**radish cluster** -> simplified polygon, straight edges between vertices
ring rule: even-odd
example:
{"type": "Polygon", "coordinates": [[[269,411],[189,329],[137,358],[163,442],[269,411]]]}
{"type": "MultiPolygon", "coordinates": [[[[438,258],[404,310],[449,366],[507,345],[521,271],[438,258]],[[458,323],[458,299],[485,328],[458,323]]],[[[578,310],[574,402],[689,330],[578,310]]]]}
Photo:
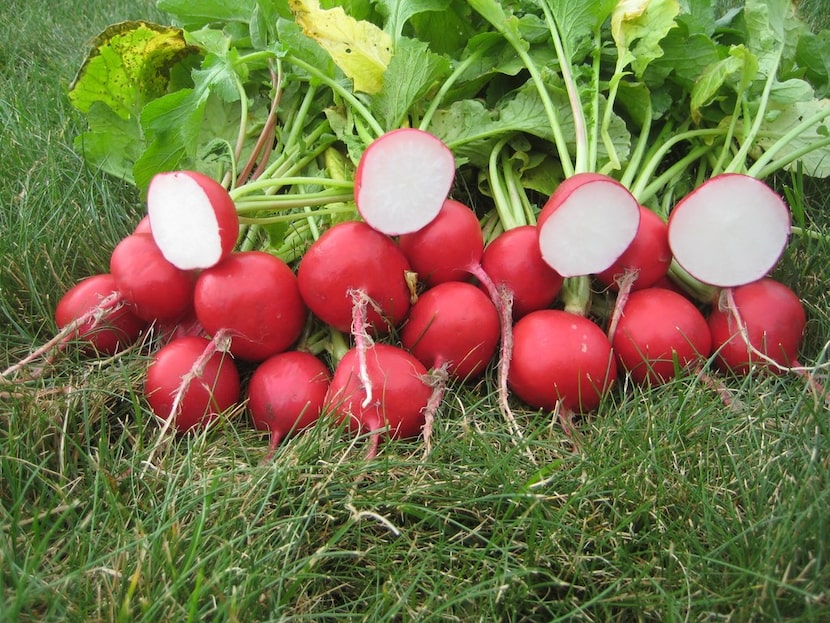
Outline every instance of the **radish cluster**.
{"type": "Polygon", "coordinates": [[[204,428],[221,415],[247,409],[253,426],[270,434],[269,455],[288,437],[313,425],[322,414],[369,439],[369,456],[376,454],[380,439],[428,436],[447,384],[482,378],[491,364],[498,371],[501,405],[509,412],[507,392],[529,407],[568,414],[595,411],[620,378],[654,386],[710,365],[731,373],[747,373],[755,364],[778,373],[795,367],[806,316],[793,291],[769,277],[789,236],[789,209],[762,181],[734,173],[713,178],[678,203],[667,220],[640,204],[621,182],[599,173],[574,174],[563,182],[539,211],[538,220],[486,236],[474,209],[450,197],[456,167],[450,149],[425,131],[402,129],[385,134],[366,149],[355,173],[354,199],[361,218],[328,225],[293,266],[266,250],[239,250],[240,223],[227,189],[203,175],[185,170],[160,174],[149,184],[147,218],[111,252],[110,272],[88,278],[67,292],[56,309],[55,320],[65,331],[60,342],[81,341],[88,350],[111,355],[131,346],[153,325],[158,335],[144,382],[148,405],[163,424],[181,433],[204,428]],[[345,337],[341,347],[312,348],[309,334],[345,337]],[[694,298],[690,281],[709,287],[718,297],[694,298]],[[605,314],[590,305],[591,291],[609,301],[605,314]]]}

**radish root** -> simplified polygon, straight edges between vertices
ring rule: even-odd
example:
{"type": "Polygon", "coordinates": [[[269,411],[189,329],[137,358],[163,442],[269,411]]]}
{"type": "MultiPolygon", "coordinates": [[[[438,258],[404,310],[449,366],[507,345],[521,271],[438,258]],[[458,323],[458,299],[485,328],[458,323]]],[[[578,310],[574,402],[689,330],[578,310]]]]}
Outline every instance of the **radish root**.
{"type": "Polygon", "coordinates": [[[162,424],[156,441],[151,449],[147,458],[143,463],[144,467],[142,474],[146,473],[147,468],[151,465],[158,449],[163,442],[179,411],[185,395],[192,382],[201,377],[207,364],[212,356],[217,352],[229,353],[231,338],[230,331],[220,330],[214,336],[197,360],[193,364],[188,372],[183,376],[173,400],[169,414],[162,424]]]}
{"type": "Polygon", "coordinates": [[[109,315],[117,311],[126,305],[126,301],[120,293],[112,292],[97,305],[65,326],[51,339],[19,361],[0,373],[0,379],[6,379],[19,371],[40,357],[47,355],[44,364],[33,371],[26,380],[35,380],[41,376],[46,366],[54,361],[58,353],[62,351],[73,337],[78,338],[80,329],[85,323],[92,322],[86,333],[94,331],[109,315]]]}

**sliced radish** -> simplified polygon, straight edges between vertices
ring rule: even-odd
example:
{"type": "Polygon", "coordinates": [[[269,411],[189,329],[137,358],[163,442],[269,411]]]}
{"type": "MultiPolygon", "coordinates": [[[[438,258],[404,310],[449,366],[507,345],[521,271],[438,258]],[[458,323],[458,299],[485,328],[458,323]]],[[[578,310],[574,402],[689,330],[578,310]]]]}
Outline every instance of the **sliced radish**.
{"type": "Polygon", "coordinates": [[[150,226],[154,238],[167,261],[184,270],[210,268],[232,252],[239,233],[239,222],[234,203],[227,190],[212,178],[194,171],[175,171],[156,174],[148,186],[147,207],[150,226]]]}
{"type": "Polygon", "coordinates": [[[706,284],[727,288],[747,284],[762,278],[776,265],[786,246],[790,232],[790,212],[783,199],[764,182],[745,174],[727,173],[711,178],[680,201],[671,213],[668,224],[670,246],[675,259],[689,274],[706,284]]]}
{"type": "Polygon", "coordinates": [[[597,173],[586,172],[573,175],[558,186],[541,211],[537,224],[540,250],[543,258],[557,273],[566,278],[596,274],[609,268],[629,246],[636,235],[640,218],[640,208],[638,202],[625,186],[611,177],[597,173]]]}
{"type": "Polygon", "coordinates": [[[452,153],[442,141],[428,132],[413,128],[401,128],[389,132],[374,140],[364,151],[357,168],[354,187],[356,205],[363,219],[373,228],[388,235],[397,235],[415,232],[430,223],[438,214],[450,190],[455,174],[455,161],[452,153]]]}

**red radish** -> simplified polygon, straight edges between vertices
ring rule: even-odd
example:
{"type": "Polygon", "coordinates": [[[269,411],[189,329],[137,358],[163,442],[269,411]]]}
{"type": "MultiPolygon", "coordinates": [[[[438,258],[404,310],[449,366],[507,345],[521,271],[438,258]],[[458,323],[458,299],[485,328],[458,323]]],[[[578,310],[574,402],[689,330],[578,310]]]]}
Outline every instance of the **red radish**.
{"type": "Polygon", "coordinates": [[[792,367],[799,367],[797,357],[806,324],[806,313],[798,296],[786,285],[769,277],[731,289],[732,306],[726,301],[712,309],[708,317],[718,367],[739,374],[747,374],[753,365],[776,372],[783,372],[792,367]]]}
{"type": "Polygon", "coordinates": [[[644,206],[640,206],[640,220],[635,238],[629,246],[609,268],[596,274],[596,278],[604,285],[619,290],[619,281],[627,274],[633,274],[631,290],[637,290],[651,287],[666,276],[672,259],[671,250],[668,243],[668,227],[666,222],[656,213],[644,206]]]}
{"type": "Polygon", "coordinates": [[[145,215],[137,224],[132,233],[136,234],[141,233],[151,234],[152,233],[150,225],[149,216],[145,215]]]}
{"type": "Polygon", "coordinates": [[[300,263],[297,275],[300,292],[307,306],[321,320],[340,331],[349,333],[352,322],[353,292],[361,292],[373,302],[368,309],[368,323],[376,333],[384,333],[404,320],[410,309],[410,291],[406,276],[411,270],[409,263],[401,250],[393,240],[362,222],[347,221],[336,224],[326,231],[307,250],[300,263]]]}
{"type": "Polygon", "coordinates": [[[590,411],[596,408],[605,394],[612,386],[617,373],[617,368],[608,338],[598,326],[585,317],[560,310],[539,310],[528,314],[517,322],[513,329],[514,346],[508,381],[516,396],[532,407],[553,410],[560,406],[570,412],[590,411]]]}
{"type": "Polygon", "coordinates": [[[471,267],[480,264],[484,247],[483,235],[476,213],[466,205],[453,199],[447,199],[435,219],[418,231],[400,236],[398,242],[412,267],[422,281],[429,287],[448,281],[467,281],[471,275],[471,267]]]}
{"type": "Polygon", "coordinates": [[[537,229],[532,225],[523,225],[503,232],[488,244],[482,256],[481,263],[484,270],[491,278],[496,286],[503,286],[513,293],[512,313],[514,319],[518,319],[531,312],[551,306],[562,288],[563,278],[542,259],[539,247],[537,229]]]}
{"type": "Polygon", "coordinates": [[[613,349],[619,365],[628,373],[635,382],[657,385],[675,378],[678,371],[701,365],[711,352],[712,340],[707,322],[701,311],[690,301],[679,293],[665,289],[653,287],[632,292],[623,311],[612,340],[613,349]]]}
{"type": "Polygon", "coordinates": [[[153,236],[165,258],[180,269],[187,270],[208,268],[215,265],[233,250],[239,234],[239,221],[234,202],[226,189],[216,181],[206,175],[193,171],[175,171],[156,174],[150,181],[147,194],[147,210],[153,236]]]}
{"type": "Polygon", "coordinates": [[[625,186],[613,178],[599,173],[587,172],[574,174],[560,184],[543,207],[538,219],[537,228],[542,258],[563,277],[579,277],[598,273],[608,269],[628,247],[636,235],[640,217],[639,203],[625,186]]]}
{"type": "Polygon", "coordinates": [[[744,174],[728,173],[713,177],[682,199],[671,212],[668,224],[669,243],[675,259],[689,274],[703,283],[725,288],[740,286],[761,279],[776,265],[786,246],[790,232],[790,212],[783,199],[762,181],[744,174]]]}
{"type": "Polygon", "coordinates": [[[106,273],[87,277],[68,290],[60,300],[55,310],[55,322],[59,329],[63,329],[78,321],[81,323],[65,337],[64,341],[78,339],[89,343],[91,350],[100,354],[111,355],[134,343],[148,323],[134,314],[128,306],[124,305],[124,299],[119,293],[115,280],[111,274],[106,273]]]}
{"type": "Polygon", "coordinates": [[[154,414],[178,432],[183,433],[207,426],[220,414],[234,406],[240,398],[240,377],[231,356],[216,350],[211,342],[204,337],[192,336],[175,339],[157,351],[147,370],[144,389],[145,395],[154,414]]]}
{"type": "Polygon", "coordinates": [[[225,330],[230,336],[230,352],[235,356],[248,361],[262,361],[274,354],[287,350],[299,337],[307,317],[307,310],[300,295],[296,277],[289,266],[276,256],[260,251],[235,252],[215,266],[204,270],[197,278],[194,295],[194,308],[199,322],[209,334],[215,334],[225,330]]]}
{"type": "Polygon", "coordinates": [[[356,205],[363,219],[373,228],[388,235],[399,235],[417,231],[432,221],[438,214],[451,188],[455,174],[455,163],[453,154],[442,141],[430,133],[414,128],[400,128],[386,133],[371,142],[362,155],[355,174],[354,189],[356,205]]]}
{"type": "Polygon", "coordinates": [[[424,413],[433,391],[426,381],[428,371],[415,357],[403,349],[388,344],[376,343],[365,350],[365,362],[361,364],[358,349],[351,349],[340,360],[336,368],[326,397],[324,410],[333,414],[338,422],[346,422],[352,431],[370,433],[371,439],[368,457],[373,457],[376,453],[379,440],[384,427],[389,438],[406,438],[418,436],[425,421],[424,413]],[[367,394],[362,378],[370,379],[372,388],[371,395],[367,394]]]}
{"type": "Polygon", "coordinates": [[[331,376],[327,367],[320,359],[308,352],[296,351],[286,351],[272,356],[257,366],[247,385],[248,409],[254,426],[259,430],[271,431],[270,456],[283,439],[312,425],[319,417],[330,382],[331,376]]]}
{"type": "Polygon", "coordinates": [[[428,368],[439,368],[446,363],[449,375],[456,378],[465,379],[479,375],[494,356],[500,336],[500,321],[498,312],[490,298],[474,285],[463,282],[447,282],[434,286],[423,293],[412,307],[407,321],[403,326],[400,337],[402,345],[409,350],[428,368]]]}
{"type": "Polygon", "coordinates": [[[140,233],[126,236],[115,247],[110,258],[110,271],[115,280],[119,290],[130,304],[135,314],[146,321],[157,321],[161,323],[170,323],[178,321],[191,311],[195,276],[192,272],[178,268],[166,260],[150,234],[140,233]]]}

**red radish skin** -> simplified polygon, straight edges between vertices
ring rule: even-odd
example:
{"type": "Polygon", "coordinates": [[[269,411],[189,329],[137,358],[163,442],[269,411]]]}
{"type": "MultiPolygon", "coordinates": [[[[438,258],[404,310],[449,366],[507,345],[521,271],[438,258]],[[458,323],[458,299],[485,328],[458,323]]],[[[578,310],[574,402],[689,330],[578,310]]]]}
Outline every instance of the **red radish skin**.
{"type": "Polygon", "coordinates": [[[397,244],[389,237],[373,229],[367,223],[350,221],[336,224],[326,231],[308,249],[300,262],[297,275],[300,292],[309,309],[321,320],[341,332],[349,333],[352,323],[353,293],[361,292],[374,303],[367,309],[367,321],[374,333],[383,334],[404,321],[410,309],[410,292],[406,275],[411,272],[410,264],[397,244]]]}
{"type": "Polygon", "coordinates": [[[62,330],[85,316],[89,317],[73,330],[64,340],[81,340],[88,343],[90,348],[86,352],[113,355],[134,343],[149,324],[134,314],[119,294],[115,280],[111,274],[105,273],[87,277],[68,290],[63,296],[56,307],[54,316],[57,327],[62,330]],[[111,304],[102,306],[105,300],[116,295],[111,304]]]}
{"type": "Polygon", "coordinates": [[[542,259],[539,247],[537,228],[532,225],[524,225],[507,230],[491,241],[484,250],[481,261],[481,265],[497,287],[504,287],[513,294],[512,315],[516,321],[530,312],[550,307],[553,303],[561,290],[564,279],[542,259]]]}
{"type": "Polygon", "coordinates": [[[110,258],[110,272],[114,278],[119,290],[130,304],[135,315],[149,322],[171,323],[177,322],[192,311],[195,276],[193,272],[180,269],[166,260],[150,234],[140,233],[126,236],[114,248],[110,258]]]}
{"type": "Polygon", "coordinates": [[[137,234],[141,233],[150,234],[152,233],[149,218],[146,214],[137,224],[132,233],[137,234]]]}
{"type": "Polygon", "coordinates": [[[324,412],[333,414],[337,422],[346,422],[350,430],[370,434],[369,459],[375,456],[381,433],[390,439],[418,437],[425,422],[424,412],[432,394],[432,389],[426,381],[428,371],[415,357],[403,349],[383,343],[378,343],[367,347],[365,354],[365,370],[361,372],[357,349],[351,349],[342,357],[335,369],[325,402],[324,412]],[[373,399],[367,403],[367,394],[361,379],[362,375],[371,379],[373,399]]]}
{"type": "Polygon", "coordinates": [[[747,284],[766,276],[776,265],[788,242],[790,231],[790,212],[783,199],[762,181],[744,174],[726,173],[711,178],[681,200],[670,213],[668,224],[669,243],[675,260],[692,276],[705,284],[726,288],[747,284]]]}
{"type": "Polygon", "coordinates": [[[224,330],[231,336],[230,351],[234,356],[244,360],[258,362],[290,348],[298,339],[307,319],[307,309],[301,297],[296,277],[290,267],[281,259],[263,251],[245,251],[232,254],[219,264],[202,272],[197,279],[194,294],[194,307],[198,321],[210,335],[224,330]]]}
{"type": "Polygon", "coordinates": [[[620,368],[628,373],[635,382],[643,384],[659,385],[676,378],[678,372],[701,366],[711,353],[712,339],[706,319],[700,310],[688,299],[673,291],[654,287],[632,292],[624,309],[612,341],[612,346],[620,368]]]}
{"type": "Polygon", "coordinates": [[[400,337],[403,346],[428,368],[439,368],[446,363],[449,376],[463,380],[480,375],[495,355],[500,335],[500,321],[498,312],[490,298],[475,286],[464,282],[445,282],[429,289],[421,295],[410,311],[409,317],[402,329],[400,337]]]}
{"type": "Polygon", "coordinates": [[[248,409],[254,428],[263,431],[270,431],[271,435],[268,457],[272,455],[282,440],[311,426],[320,416],[331,379],[331,375],[325,364],[311,353],[300,351],[287,351],[275,355],[262,362],[253,372],[247,386],[248,409]]]}
{"type": "Polygon", "coordinates": [[[469,281],[471,274],[470,267],[480,264],[484,247],[483,234],[477,217],[474,211],[466,205],[453,199],[447,199],[435,219],[427,225],[415,232],[400,236],[398,241],[413,270],[418,274],[420,280],[428,287],[449,281],[469,281]]]}
{"type": "Polygon", "coordinates": [[[637,232],[640,216],[640,205],[628,189],[615,179],[599,173],[586,172],[573,175],[560,184],[543,207],[537,222],[537,229],[541,254],[545,262],[565,278],[592,275],[608,269],[630,245],[637,232]]]}
{"type": "Polygon", "coordinates": [[[608,339],[603,331],[588,318],[560,310],[540,310],[528,314],[517,322],[513,329],[513,356],[507,381],[517,397],[532,407],[554,410],[560,407],[571,412],[586,412],[596,409],[613,384],[617,373],[617,366],[608,339]]]}
{"type": "Polygon", "coordinates": [[[386,133],[373,141],[362,154],[355,175],[354,192],[357,208],[364,220],[376,230],[391,236],[415,232],[430,223],[438,214],[451,188],[455,174],[455,163],[453,154],[442,141],[430,133],[414,128],[400,128],[386,133]]]}
{"type": "Polygon", "coordinates": [[[598,281],[608,287],[619,290],[619,280],[627,274],[634,273],[631,285],[631,291],[652,287],[667,275],[672,259],[671,250],[668,243],[668,227],[666,222],[656,213],[644,206],[640,206],[640,221],[634,240],[618,259],[607,269],[595,275],[598,281]]]}
{"type": "Polygon", "coordinates": [[[219,183],[206,175],[193,171],[175,171],[156,174],[150,181],[147,194],[147,210],[153,237],[166,259],[179,268],[185,270],[209,268],[217,264],[234,250],[239,233],[239,220],[233,200],[227,190],[219,183]]]}
{"type": "Polygon", "coordinates": [[[219,415],[234,406],[240,399],[240,378],[236,367],[231,357],[225,353],[215,350],[211,342],[203,337],[192,336],[179,338],[170,342],[157,351],[148,367],[145,381],[144,392],[153,413],[179,433],[185,433],[204,428],[214,421],[219,415]]]}
{"type": "Polygon", "coordinates": [[[748,374],[753,366],[779,373],[800,365],[797,359],[806,324],[806,312],[798,296],[785,284],[770,278],[765,278],[755,282],[734,288],[731,293],[735,308],[730,308],[727,301],[713,308],[708,317],[708,324],[712,335],[716,364],[721,370],[743,375],[748,374]]]}

